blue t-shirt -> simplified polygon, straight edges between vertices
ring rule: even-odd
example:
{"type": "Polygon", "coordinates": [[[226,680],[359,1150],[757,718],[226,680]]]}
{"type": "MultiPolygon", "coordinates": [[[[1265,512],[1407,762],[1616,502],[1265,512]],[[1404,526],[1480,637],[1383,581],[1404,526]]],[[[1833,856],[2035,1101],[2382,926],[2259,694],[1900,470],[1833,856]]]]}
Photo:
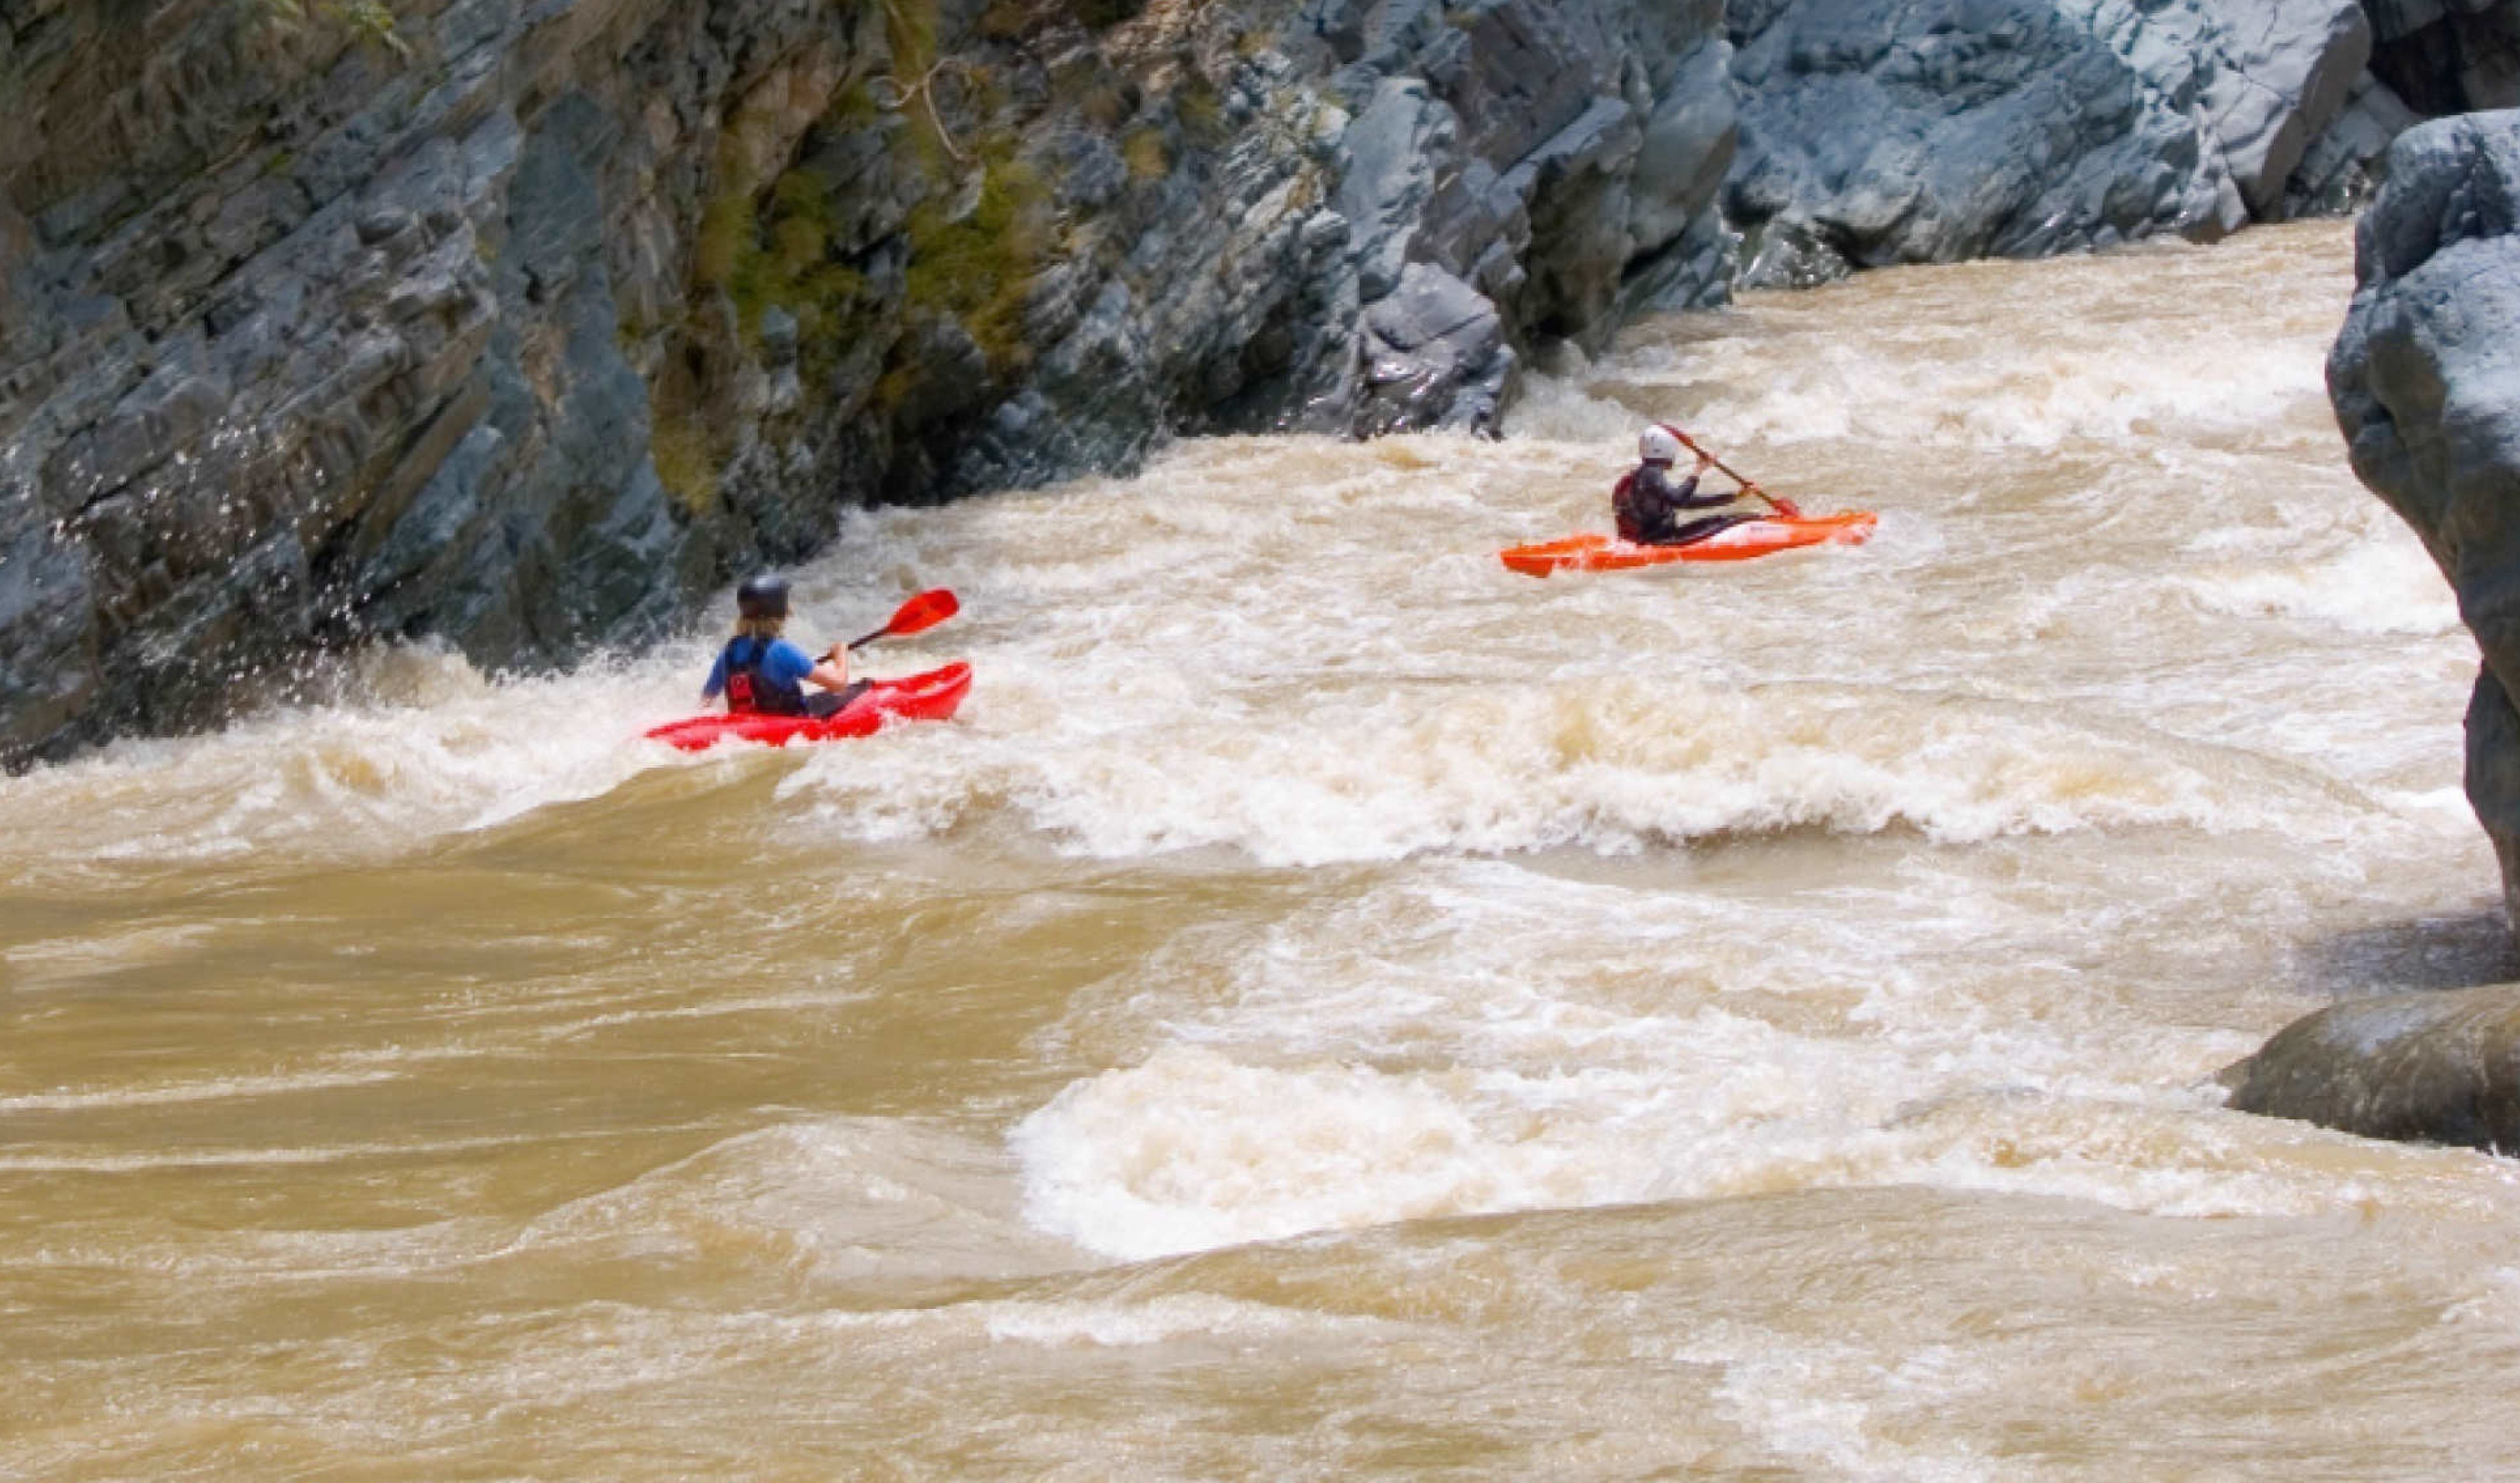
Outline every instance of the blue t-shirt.
{"type": "MultiPolygon", "coordinates": [[[[785,638],[771,641],[767,655],[760,664],[761,673],[772,682],[793,687],[801,684],[815,668],[816,660],[785,638]]],[[[715,698],[723,690],[728,676],[728,652],[722,649],[704,687],[703,699],[715,698]]]]}

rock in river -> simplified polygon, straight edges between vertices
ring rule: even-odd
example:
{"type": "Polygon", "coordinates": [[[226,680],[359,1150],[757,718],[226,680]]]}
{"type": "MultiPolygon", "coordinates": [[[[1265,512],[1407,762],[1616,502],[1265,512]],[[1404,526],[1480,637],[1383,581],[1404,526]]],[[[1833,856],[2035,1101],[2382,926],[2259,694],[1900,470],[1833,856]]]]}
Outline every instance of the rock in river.
{"type": "Polygon", "coordinates": [[[2499,857],[2506,908],[2520,906],[2520,718],[2511,697],[2520,688],[2520,112],[2439,119],[2402,134],[2386,157],[2389,182],[2359,226],[2356,292],[2327,367],[2330,395],[2358,475],[2412,526],[2452,586],[2483,657],[2466,719],[2467,793],[2499,857]]]}
{"type": "Polygon", "coordinates": [[[2343,1004],[2305,1017],[2282,1030],[2255,1056],[2225,1072],[2237,1110],[2315,1123],[2368,1137],[2482,1147],[2504,1151],[2520,1150],[2520,984],[2502,984],[2457,991],[2406,993],[2343,1004]]]}

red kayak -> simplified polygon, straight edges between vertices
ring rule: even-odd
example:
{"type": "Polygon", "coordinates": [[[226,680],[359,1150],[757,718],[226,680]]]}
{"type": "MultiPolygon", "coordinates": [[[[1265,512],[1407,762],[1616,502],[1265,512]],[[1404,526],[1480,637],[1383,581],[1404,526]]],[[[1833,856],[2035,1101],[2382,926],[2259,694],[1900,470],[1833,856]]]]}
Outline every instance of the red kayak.
{"type": "Polygon", "coordinates": [[[959,661],[929,672],[877,682],[838,711],[827,718],[719,713],[697,716],[655,727],[644,735],[686,751],[702,751],[722,742],[739,741],[781,746],[799,742],[810,742],[869,736],[892,720],[941,721],[952,718],[972,686],[972,671],[968,663],[959,661]]]}
{"type": "Polygon", "coordinates": [[[1511,548],[1499,554],[1507,568],[1540,578],[1560,571],[1623,570],[1676,562],[1740,561],[1821,544],[1859,544],[1870,536],[1878,517],[1871,512],[1849,512],[1825,517],[1766,517],[1732,526],[1702,540],[1676,547],[1630,544],[1601,534],[1586,533],[1552,542],[1511,548]]]}

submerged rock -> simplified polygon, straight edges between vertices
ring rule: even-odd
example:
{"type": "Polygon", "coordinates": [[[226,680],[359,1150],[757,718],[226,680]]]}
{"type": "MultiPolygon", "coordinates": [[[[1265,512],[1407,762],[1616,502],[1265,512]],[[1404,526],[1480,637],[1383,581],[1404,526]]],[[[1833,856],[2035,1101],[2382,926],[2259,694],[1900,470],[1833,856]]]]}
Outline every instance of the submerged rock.
{"type": "Polygon", "coordinates": [[[2408,993],[2344,1004],[2308,1016],[2279,1031],[2261,1051],[2223,1074],[2237,1110],[2320,1124],[2366,1137],[2471,1146],[2505,1151],[2520,1150],[2520,985],[2504,984],[2459,991],[2408,993]]]}
{"type": "Polygon", "coordinates": [[[2468,795],[2499,857],[2506,907],[2520,921],[2520,718],[2511,699],[2520,677],[2520,112],[2427,122],[2401,136],[2387,156],[2388,180],[2357,230],[2357,291],[2326,368],[2330,395],[2357,474],[2413,528],[2452,587],[2483,660],[2466,720],[2468,795]]]}

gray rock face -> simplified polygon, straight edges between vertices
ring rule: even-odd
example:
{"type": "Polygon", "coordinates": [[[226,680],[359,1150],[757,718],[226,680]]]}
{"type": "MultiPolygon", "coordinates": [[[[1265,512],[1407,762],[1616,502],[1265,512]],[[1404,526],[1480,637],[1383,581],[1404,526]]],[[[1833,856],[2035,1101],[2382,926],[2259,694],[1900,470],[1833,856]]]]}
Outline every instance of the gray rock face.
{"type": "Polygon", "coordinates": [[[2225,1072],[2235,1109],[2311,1122],[2368,1137],[2520,1151],[2520,985],[2505,984],[2452,992],[2409,993],[2344,1004],[2308,1016],[2279,1031],[2257,1055],[2225,1072]]]}
{"type": "Polygon", "coordinates": [[[370,635],[441,634],[486,665],[537,664],[654,633],[740,563],[789,558],[828,541],[845,507],[1125,467],[1177,428],[1492,427],[1524,351],[1558,337],[1597,346],[1623,311],[1722,296],[1727,244],[1713,202],[1734,143],[1717,0],[1233,0],[1188,7],[912,0],[868,7],[773,0],[397,0],[389,32],[260,0],[166,0],[138,27],[115,0],[23,0],[0,19],[0,761],[214,719],[246,677],[370,635]]]}
{"type": "Polygon", "coordinates": [[[2279,214],[2292,219],[2348,213],[2364,205],[2377,187],[2377,165],[2396,137],[2420,120],[2390,88],[2366,71],[2355,84],[2338,115],[2307,146],[2288,185],[2279,214]]]}
{"type": "Polygon", "coordinates": [[[2520,676],[2520,340],[2512,332],[2520,323],[2520,112],[2435,120],[2401,135],[2387,157],[2388,182],[2357,229],[2357,292],[2326,367],[2330,395],[2358,475],[2413,527],[2452,586],[2484,660],[2467,716],[2467,792],[2500,859],[2506,904],[2520,921],[2520,719],[2511,698],[2520,676]]]}
{"type": "Polygon", "coordinates": [[[2215,67],[2205,69],[2204,102],[2211,118],[2214,139],[2253,219],[2269,219],[2280,213],[2282,193],[2310,144],[2339,116],[2371,53],[2370,27],[2359,3],[2302,3],[2298,0],[2211,0],[2200,34],[2210,36],[2215,67]]]}
{"type": "Polygon", "coordinates": [[[1495,304],[1440,268],[1413,262],[1404,270],[1398,287],[1367,312],[1367,399],[1363,411],[1370,432],[1432,425],[1491,431],[1503,407],[1517,363],[1495,304]]]}
{"type": "Polygon", "coordinates": [[[2163,232],[2207,240],[2282,210],[2287,183],[2308,151],[2343,111],[2370,49],[2369,25],[2354,0],[1735,0],[1730,16],[1741,95],[1741,159],[1728,190],[1727,213],[1750,238],[1746,279],[1754,284],[1806,282],[1857,267],[2088,248],[2163,232]]]}
{"type": "Polygon", "coordinates": [[[2520,107],[2520,12],[2496,0],[2363,0],[2374,28],[2376,43],[2371,71],[2420,112],[2432,115],[2520,107]]]}

